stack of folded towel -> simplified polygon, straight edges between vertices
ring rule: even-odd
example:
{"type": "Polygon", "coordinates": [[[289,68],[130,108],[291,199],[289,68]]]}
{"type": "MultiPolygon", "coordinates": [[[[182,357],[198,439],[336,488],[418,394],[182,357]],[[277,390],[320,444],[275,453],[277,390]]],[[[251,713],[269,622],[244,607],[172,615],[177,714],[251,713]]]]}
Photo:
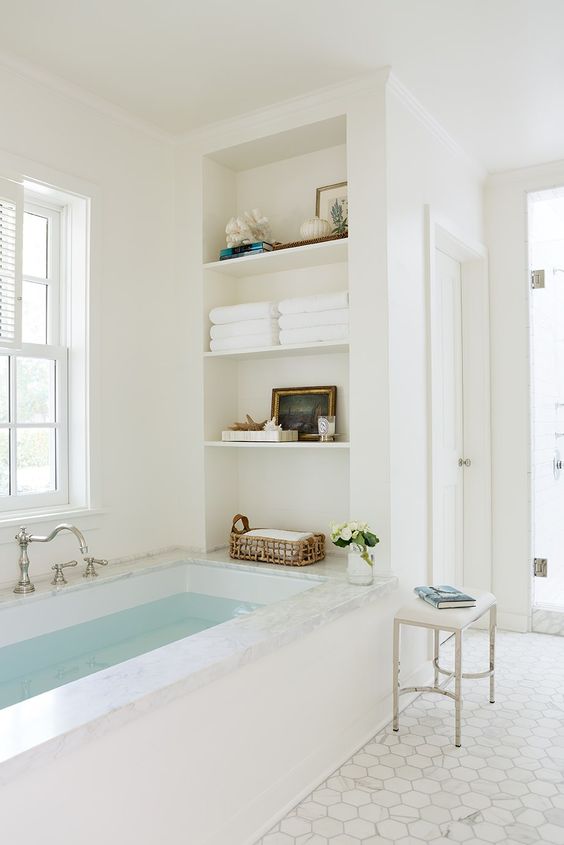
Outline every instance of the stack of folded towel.
{"type": "Polygon", "coordinates": [[[210,312],[209,317],[212,324],[210,331],[211,340],[210,347],[211,351],[224,351],[255,347],[267,347],[279,344],[278,307],[276,302],[257,302],[230,306],[216,307],[210,312]]]}
{"type": "Polygon", "coordinates": [[[317,295],[283,300],[279,305],[280,316],[279,320],[280,332],[280,344],[296,344],[346,339],[349,333],[349,313],[348,290],[338,293],[317,295]]]}

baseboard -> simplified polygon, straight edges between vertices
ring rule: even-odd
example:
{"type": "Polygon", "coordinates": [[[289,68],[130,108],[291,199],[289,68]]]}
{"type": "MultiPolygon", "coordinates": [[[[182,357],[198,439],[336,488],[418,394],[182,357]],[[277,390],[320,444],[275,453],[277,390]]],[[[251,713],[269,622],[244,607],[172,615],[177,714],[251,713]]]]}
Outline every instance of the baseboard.
{"type": "MultiPolygon", "coordinates": [[[[232,818],[226,826],[207,840],[205,845],[224,845],[228,842],[232,845],[253,845],[296,805],[362,747],[391,721],[392,702],[390,693],[378,702],[371,711],[343,730],[341,734],[317,749],[274,783],[270,785],[232,818]]],[[[423,685],[429,683],[432,676],[432,663],[427,661],[405,679],[405,686],[423,685]]],[[[401,696],[401,710],[405,709],[418,695],[417,694],[401,696]]]]}
{"type": "Polygon", "coordinates": [[[522,614],[509,612],[500,610],[498,606],[497,623],[497,627],[502,630],[524,633],[531,630],[530,618],[528,614],[522,614]]]}

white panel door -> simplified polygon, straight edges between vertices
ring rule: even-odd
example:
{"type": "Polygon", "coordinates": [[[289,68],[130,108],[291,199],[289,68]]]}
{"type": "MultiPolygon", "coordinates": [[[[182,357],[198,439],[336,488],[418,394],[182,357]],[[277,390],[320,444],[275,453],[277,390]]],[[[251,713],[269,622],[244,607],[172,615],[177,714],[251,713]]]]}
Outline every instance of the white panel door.
{"type": "Polygon", "coordinates": [[[459,465],[459,458],[464,457],[463,440],[463,388],[461,268],[459,262],[437,249],[435,256],[435,275],[433,296],[432,345],[434,350],[432,379],[433,387],[433,583],[462,586],[463,580],[464,506],[463,495],[463,469],[459,465]]]}

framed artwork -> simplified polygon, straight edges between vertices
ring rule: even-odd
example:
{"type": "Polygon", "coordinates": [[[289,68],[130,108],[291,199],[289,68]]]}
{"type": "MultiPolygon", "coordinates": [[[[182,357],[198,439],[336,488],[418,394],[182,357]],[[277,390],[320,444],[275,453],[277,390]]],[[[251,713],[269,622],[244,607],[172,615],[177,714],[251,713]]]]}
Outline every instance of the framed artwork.
{"type": "Polygon", "coordinates": [[[272,394],[271,416],[275,417],[276,424],[282,425],[283,430],[298,430],[298,440],[319,440],[318,421],[319,416],[335,416],[337,386],[321,386],[316,387],[274,388],[272,394]]]}
{"type": "Polygon", "coordinates": [[[332,227],[332,234],[345,234],[348,230],[348,196],[347,181],[318,188],[316,192],[316,216],[329,221],[332,227]]]}

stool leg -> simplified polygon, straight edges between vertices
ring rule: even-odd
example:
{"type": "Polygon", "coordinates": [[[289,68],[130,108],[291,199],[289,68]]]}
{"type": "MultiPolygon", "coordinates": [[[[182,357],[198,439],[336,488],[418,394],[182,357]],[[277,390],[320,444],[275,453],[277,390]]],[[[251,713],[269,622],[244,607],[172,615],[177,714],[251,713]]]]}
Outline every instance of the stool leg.
{"type": "Polygon", "coordinates": [[[393,688],[392,692],[393,696],[393,730],[397,732],[399,729],[399,669],[400,635],[400,624],[398,620],[394,620],[393,645],[393,688]]]}
{"type": "Polygon", "coordinates": [[[461,682],[462,678],[462,631],[456,631],[455,636],[455,747],[461,747],[461,718],[462,696],[461,682]]]}
{"type": "Polygon", "coordinates": [[[439,672],[437,667],[439,660],[440,638],[440,629],[435,628],[433,632],[434,638],[434,647],[433,651],[434,659],[434,685],[436,688],[439,684],[439,672]]]}
{"type": "Polygon", "coordinates": [[[491,704],[495,703],[495,646],[496,630],[497,608],[495,604],[490,608],[489,637],[489,661],[491,673],[490,678],[490,687],[489,700],[491,704]]]}

